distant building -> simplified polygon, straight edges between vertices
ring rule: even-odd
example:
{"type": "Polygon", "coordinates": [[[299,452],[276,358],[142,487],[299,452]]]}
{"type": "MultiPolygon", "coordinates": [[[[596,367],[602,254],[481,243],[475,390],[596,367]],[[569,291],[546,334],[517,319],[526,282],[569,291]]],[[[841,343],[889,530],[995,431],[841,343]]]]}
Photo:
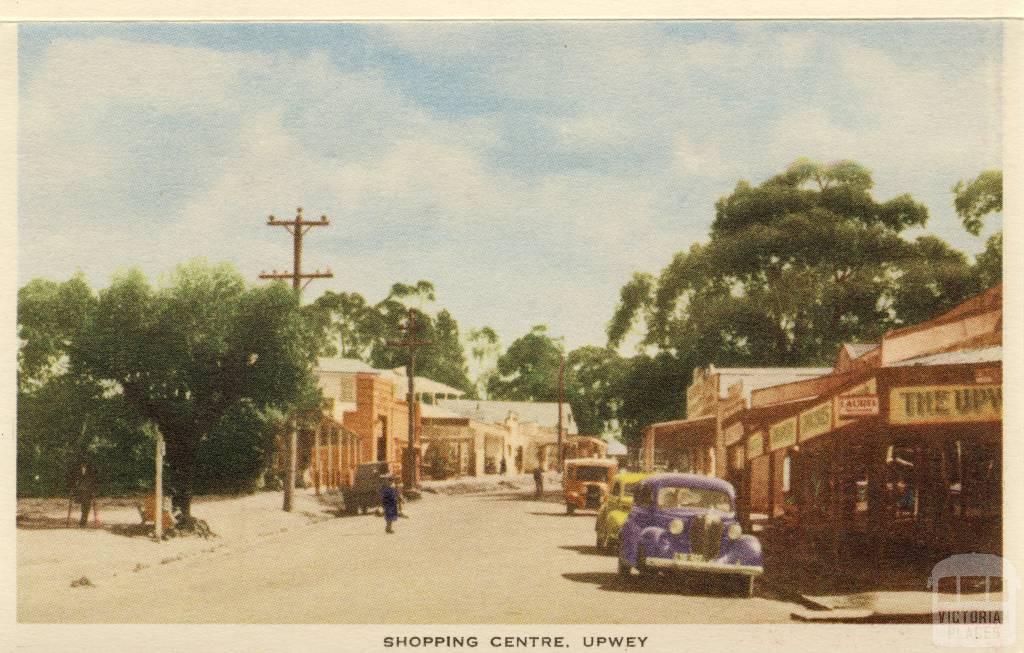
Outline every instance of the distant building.
{"type": "Polygon", "coordinates": [[[752,392],[761,388],[828,375],[833,368],[717,368],[713,365],[706,369],[698,368],[694,370],[692,383],[686,391],[686,419],[652,424],[644,432],[641,451],[641,463],[645,470],[663,469],[714,475],[724,478],[729,477],[726,456],[727,447],[743,438],[742,426],[734,421],[749,404],[752,392]]]}
{"type": "MultiPolygon", "coordinates": [[[[451,465],[453,474],[477,476],[500,473],[501,461],[505,461],[507,473],[528,473],[539,465],[546,470],[557,464],[557,438],[558,404],[553,402],[524,402],[457,399],[438,399],[435,405],[423,406],[423,437],[426,449],[433,445],[443,446],[454,460],[451,465]]],[[[578,434],[570,405],[566,402],[563,406],[563,427],[567,443],[578,434]]]]}
{"type": "MultiPolygon", "coordinates": [[[[320,358],[316,368],[319,385],[328,405],[323,422],[311,441],[310,464],[306,472],[311,482],[331,488],[351,484],[355,468],[360,462],[385,461],[391,462],[396,474],[401,473],[408,444],[408,429],[407,376],[392,370],[379,370],[360,360],[343,358],[320,358]]],[[[422,460],[420,449],[422,426],[419,408],[424,407],[423,401],[435,402],[442,398],[463,396],[462,391],[423,377],[415,377],[416,400],[414,431],[414,444],[418,461],[422,460]]]]}

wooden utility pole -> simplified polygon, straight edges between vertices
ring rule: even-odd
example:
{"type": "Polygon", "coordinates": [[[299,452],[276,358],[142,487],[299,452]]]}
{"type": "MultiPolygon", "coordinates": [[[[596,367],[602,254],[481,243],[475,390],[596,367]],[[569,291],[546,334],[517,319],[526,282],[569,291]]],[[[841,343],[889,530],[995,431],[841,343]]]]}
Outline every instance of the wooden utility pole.
{"type": "Polygon", "coordinates": [[[154,513],[154,531],[155,539],[158,543],[162,540],[163,532],[163,505],[162,474],[164,450],[164,440],[161,432],[157,428],[156,448],[155,452],[154,513]]]}
{"type": "Polygon", "coordinates": [[[558,471],[562,473],[564,465],[563,421],[564,382],[564,375],[565,357],[561,354],[560,359],[558,382],[558,420],[557,427],[558,471]]]}
{"type": "MultiPolygon", "coordinates": [[[[293,268],[291,272],[262,272],[258,277],[262,279],[291,279],[293,289],[301,300],[301,292],[313,279],[334,277],[331,271],[322,272],[318,269],[312,273],[303,273],[301,268],[303,236],[314,226],[329,226],[329,219],[323,214],[317,222],[304,220],[302,214],[303,209],[298,207],[294,220],[279,220],[271,214],[267,220],[267,226],[282,226],[293,236],[293,268]]],[[[284,491],[283,510],[292,511],[297,461],[297,418],[293,416],[286,442],[287,455],[286,476],[284,491]]]]}
{"type": "Polygon", "coordinates": [[[416,333],[421,327],[417,324],[414,310],[410,307],[406,324],[402,329],[405,333],[405,337],[400,340],[387,341],[389,346],[409,349],[409,361],[407,365],[408,392],[407,396],[408,418],[408,442],[405,457],[403,463],[403,485],[407,490],[416,487],[415,417],[415,388],[414,384],[416,351],[419,347],[433,344],[430,340],[416,339],[416,333]]]}

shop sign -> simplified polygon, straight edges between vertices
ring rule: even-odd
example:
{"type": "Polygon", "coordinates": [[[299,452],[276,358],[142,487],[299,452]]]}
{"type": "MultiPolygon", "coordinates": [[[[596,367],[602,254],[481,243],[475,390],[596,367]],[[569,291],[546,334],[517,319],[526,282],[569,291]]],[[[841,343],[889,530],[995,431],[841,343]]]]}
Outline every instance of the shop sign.
{"type": "Polygon", "coordinates": [[[799,432],[801,441],[820,435],[829,431],[832,427],[833,404],[831,401],[819,405],[801,413],[799,418],[800,424],[799,432]]]}
{"type": "MultiPolygon", "coordinates": [[[[876,378],[872,378],[858,385],[843,392],[841,396],[845,397],[850,396],[876,395],[878,393],[876,378]]],[[[857,417],[846,417],[840,413],[837,406],[835,418],[835,424],[836,428],[856,421],[857,417]]]]}
{"type": "Polygon", "coordinates": [[[731,397],[720,403],[720,419],[726,420],[740,412],[746,407],[744,399],[741,397],[731,397]]]}
{"type": "Polygon", "coordinates": [[[751,434],[747,441],[747,459],[749,460],[758,457],[764,453],[764,435],[762,431],[758,431],[751,434]]]}
{"type": "Polygon", "coordinates": [[[841,395],[836,397],[836,409],[838,418],[854,418],[879,415],[879,397],[876,395],[841,395]]]}
{"type": "Polygon", "coordinates": [[[715,414],[718,397],[717,382],[719,377],[708,375],[690,385],[687,390],[687,418],[691,419],[715,414]]]}
{"type": "Polygon", "coordinates": [[[987,385],[963,385],[917,386],[891,388],[890,393],[889,423],[894,424],[924,424],[999,421],[1002,416],[1002,386],[997,384],[987,385]]]}
{"type": "Polygon", "coordinates": [[[723,430],[723,440],[725,444],[730,445],[742,438],[743,432],[743,426],[742,422],[736,422],[723,430]]]}
{"type": "Polygon", "coordinates": [[[977,368],[975,371],[975,383],[984,384],[988,384],[999,383],[1001,380],[1001,367],[986,367],[984,368],[977,368]]]}
{"type": "Polygon", "coordinates": [[[774,451],[781,448],[795,445],[797,440],[797,418],[794,416],[774,425],[769,428],[769,440],[770,450],[774,451]]]}

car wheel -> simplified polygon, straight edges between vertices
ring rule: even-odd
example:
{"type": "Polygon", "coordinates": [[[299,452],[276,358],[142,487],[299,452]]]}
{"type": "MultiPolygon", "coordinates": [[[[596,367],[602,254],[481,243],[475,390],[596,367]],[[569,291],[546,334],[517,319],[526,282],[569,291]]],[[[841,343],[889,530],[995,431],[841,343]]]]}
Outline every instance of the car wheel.
{"type": "Polygon", "coordinates": [[[606,552],[608,548],[608,538],[599,531],[598,530],[596,537],[596,547],[599,552],[606,552]]]}
{"type": "Polygon", "coordinates": [[[575,505],[571,504],[566,504],[566,510],[567,514],[571,515],[574,514],[576,508],[575,505]]]}
{"type": "Polygon", "coordinates": [[[631,573],[631,566],[619,556],[618,561],[618,575],[624,577],[628,577],[631,573]]]}
{"type": "Polygon", "coordinates": [[[749,598],[753,597],[754,589],[754,576],[741,577],[739,585],[740,585],[739,590],[740,595],[749,598]]]}
{"type": "Polygon", "coordinates": [[[646,564],[646,556],[642,546],[638,548],[636,567],[638,571],[641,575],[653,575],[654,569],[650,567],[646,564]]]}

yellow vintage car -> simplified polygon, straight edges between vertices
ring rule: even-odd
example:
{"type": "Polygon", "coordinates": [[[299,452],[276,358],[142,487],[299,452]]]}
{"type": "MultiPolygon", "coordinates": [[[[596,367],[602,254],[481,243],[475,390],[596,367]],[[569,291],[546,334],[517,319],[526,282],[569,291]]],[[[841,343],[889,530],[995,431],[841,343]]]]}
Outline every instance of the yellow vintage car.
{"type": "Polygon", "coordinates": [[[629,514],[633,503],[633,490],[638,482],[652,475],[648,472],[631,472],[625,471],[617,474],[613,477],[611,487],[607,498],[598,513],[595,526],[596,532],[596,545],[599,550],[614,552],[617,548],[619,540],[619,533],[629,514]]]}

